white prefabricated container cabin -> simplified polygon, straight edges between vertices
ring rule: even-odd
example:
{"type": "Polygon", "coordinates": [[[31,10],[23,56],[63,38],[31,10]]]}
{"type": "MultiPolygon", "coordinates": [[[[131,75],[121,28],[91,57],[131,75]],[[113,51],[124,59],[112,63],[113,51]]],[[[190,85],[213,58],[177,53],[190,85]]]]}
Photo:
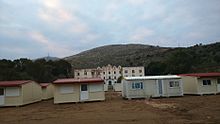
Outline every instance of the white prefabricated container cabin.
{"type": "Polygon", "coordinates": [[[40,83],[42,90],[42,99],[45,100],[53,98],[53,90],[54,92],[53,87],[52,83],[40,83]]]}
{"type": "Polygon", "coordinates": [[[181,77],[184,83],[183,84],[184,94],[193,94],[197,95],[210,94],[215,94],[220,93],[220,73],[195,73],[191,74],[180,74],[181,77]]]}
{"type": "Polygon", "coordinates": [[[78,79],[71,78],[67,79],[59,79],[53,82],[54,88],[54,103],[63,103],[74,102],[93,101],[104,101],[105,99],[104,84],[104,80],[103,80],[100,78],[96,78],[78,79]]]}
{"type": "Polygon", "coordinates": [[[0,106],[20,106],[32,103],[39,101],[41,101],[42,95],[41,86],[37,83],[33,81],[29,80],[23,80],[19,81],[0,81],[0,106]]]}
{"type": "Polygon", "coordinates": [[[153,76],[135,77],[124,77],[124,79],[122,81],[122,96],[125,98],[131,99],[132,98],[140,98],[159,97],[164,97],[179,96],[183,96],[183,89],[182,84],[181,77],[176,75],[167,75],[165,76],[153,76]]]}

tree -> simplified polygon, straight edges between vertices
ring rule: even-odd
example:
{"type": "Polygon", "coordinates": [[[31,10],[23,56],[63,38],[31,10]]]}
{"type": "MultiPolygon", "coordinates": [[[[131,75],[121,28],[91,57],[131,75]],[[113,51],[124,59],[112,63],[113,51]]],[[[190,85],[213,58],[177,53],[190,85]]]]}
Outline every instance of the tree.
{"type": "Polygon", "coordinates": [[[123,78],[123,76],[121,76],[117,79],[117,83],[121,83],[121,82],[123,78]]]}
{"type": "Polygon", "coordinates": [[[165,74],[166,73],[166,69],[167,65],[165,63],[159,62],[152,62],[148,64],[146,71],[146,75],[158,75],[165,74]]]}
{"type": "Polygon", "coordinates": [[[167,64],[167,72],[173,74],[177,74],[186,73],[190,72],[192,65],[193,61],[193,57],[189,54],[186,52],[182,50],[178,50],[178,51],[172,54],[171,55],[167,60],[166,62],[167,64]]]}

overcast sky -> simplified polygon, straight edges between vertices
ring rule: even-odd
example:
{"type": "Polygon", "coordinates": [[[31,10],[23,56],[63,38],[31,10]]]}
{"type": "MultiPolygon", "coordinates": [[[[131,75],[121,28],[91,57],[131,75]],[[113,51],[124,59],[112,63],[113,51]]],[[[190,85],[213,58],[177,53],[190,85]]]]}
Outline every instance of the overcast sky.
{"type": "Polygon", "coordinates": [[[21,0],[0,0],[0,59],[14,59],[23,57],[32,59],[45,56],[49,53],[52,56],[63,57],[75,54],[85,50],[104,45],[115,44],[137,43],[164,46],[169,46],[173,47],[178,46],[190,46],[199,43],[207,44],[209,43],[220,42],[220,0],[21,0]]]}

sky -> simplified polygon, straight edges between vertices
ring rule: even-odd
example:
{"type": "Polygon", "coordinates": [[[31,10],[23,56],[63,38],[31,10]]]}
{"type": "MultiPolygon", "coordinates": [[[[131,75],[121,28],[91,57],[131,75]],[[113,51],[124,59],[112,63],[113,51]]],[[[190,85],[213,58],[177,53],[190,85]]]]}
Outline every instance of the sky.
{"type": "Polygon", "coordinates": [[[0,0],[0,59],[11,59],[26,58],[33,59],[49,55],[52,56],[61,57],[60,58],[76,54],[86,50],[100,46],[114,44],[145,44],[162,46],[167,47],[186,47],[201,43],[206,44],[214,43],[220,41],[220,0],[21,0],[0,0]]]}

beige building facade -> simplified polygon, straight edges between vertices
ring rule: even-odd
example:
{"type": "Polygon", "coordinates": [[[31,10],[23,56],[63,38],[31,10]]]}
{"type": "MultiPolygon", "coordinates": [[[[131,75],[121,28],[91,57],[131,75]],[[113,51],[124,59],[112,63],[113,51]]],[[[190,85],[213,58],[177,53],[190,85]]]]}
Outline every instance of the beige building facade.
{"type": "Polygon", "coordinates": [[[141,66],[142,67],[123,67],[122,70],[123,74],[122,72],[123,76],[124,77],[140,77],[145,76],[145,68],[141,66]]]}
{"type": "Polygon", "coordinates": [[[193,94],[198,95],[211,94],[215,94],[220,93],[220,73],[195,73],[193,74],[182,74],[180,75],[183,81],[184,94],[193,94]]]}
{"type": "Polygon", "coordinates": [[[42,100],[45,100],[53,98],[54,89],[52,83],[40,83],[42,90],[42,100]]]}
{"type": "Polygon", "coordinates": [[[122,96],[125,98],[131,99],[132,98],[140,98],[159,97],[164,97],[179,96],[183,96],[183,90],[181,78],[180,76],[173,75],[170,75],[166,76],[151,76],[133,77],[125,77],[122,81],[122,96]]]}
{"type": "Polygon", "coordinates": [[[41,86],[37,83],[33,81],[29,80],[24,80],[22,81],[1,81],[0,84],[0,106],[20,106],[36,102],[41,101],[42,95],[42,93],[41,86]]]}
{"type": "Polygon", "coordinates": [[[105,84],[110,85],[115,85],[113,84],[117,83],[118,78],[122,76],[127,77],[143,76],[145,75],[145,71],[144,67],[129,67],[113,66],[109,64],[109,65],[92,69],[75,69],[74,72],[74,77],[79,79],[82,78],[103,78],[101,79],[105,80],[105,84]]]}
{"type": "Polygon", "coordinates": [[[78,102],[91,101],[101,101],[105,100],[104,84],[104,80],[103,80],[100,78],[93,78],[79,79],[75,79],[72,78],[68,79],[59,79],[53,82],[54,88],[54,102],[55,104],[62,103],[78,102]]]}

